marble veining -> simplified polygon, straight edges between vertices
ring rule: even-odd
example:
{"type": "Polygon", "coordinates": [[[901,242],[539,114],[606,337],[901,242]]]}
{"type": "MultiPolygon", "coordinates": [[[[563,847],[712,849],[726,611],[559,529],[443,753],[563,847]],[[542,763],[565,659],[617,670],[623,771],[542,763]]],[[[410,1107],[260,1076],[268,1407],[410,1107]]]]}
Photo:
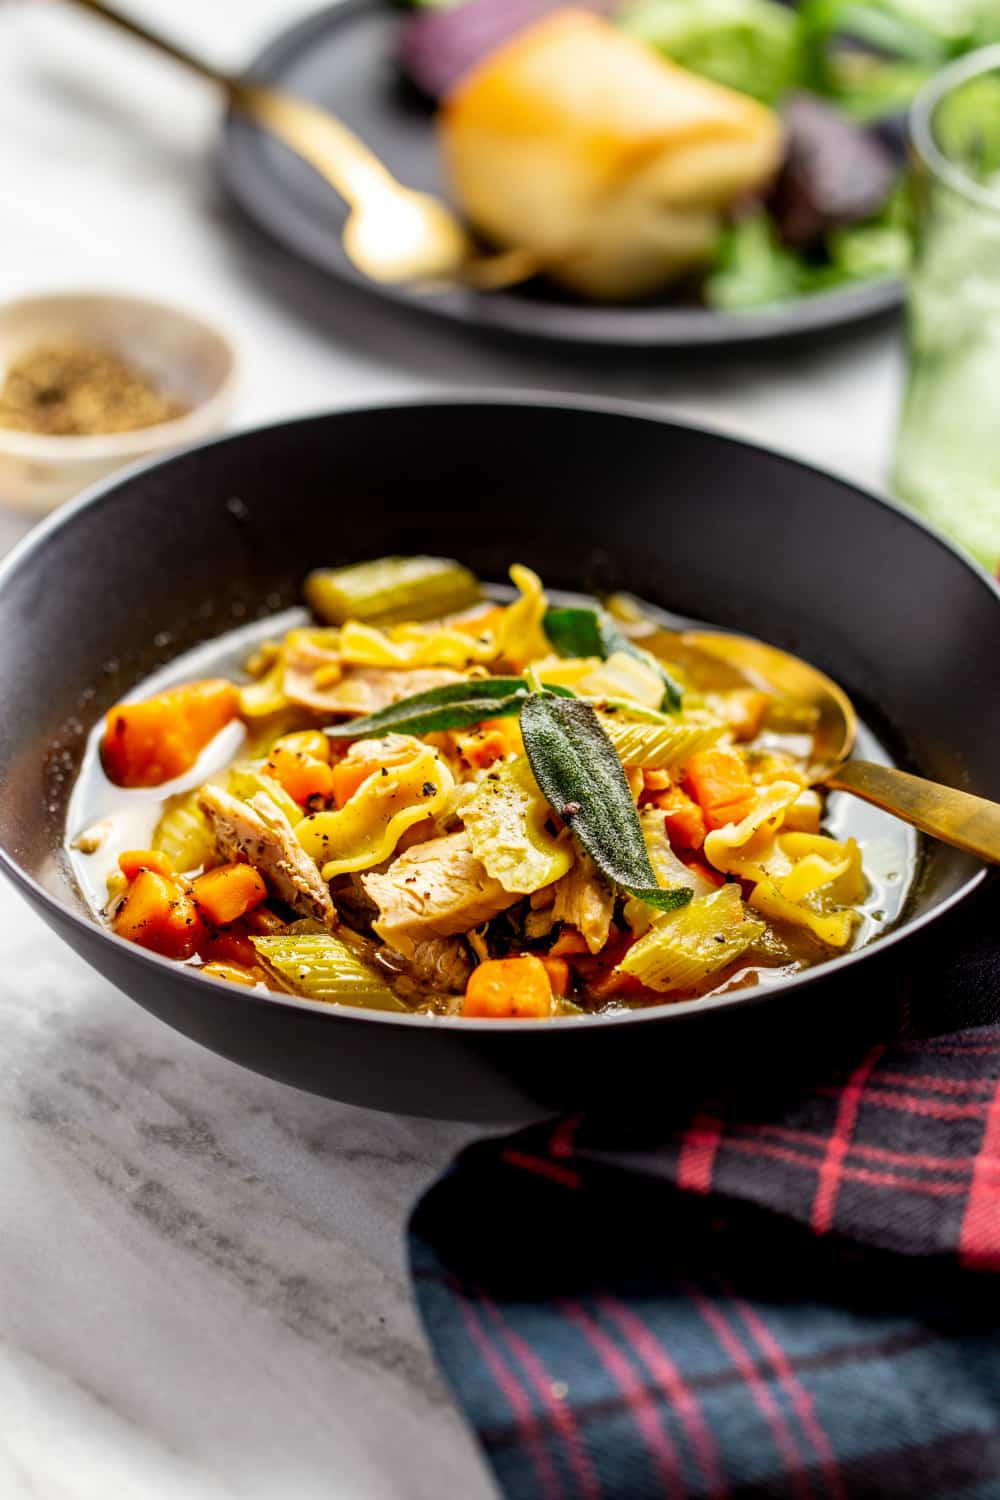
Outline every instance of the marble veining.
{"type": "MultiPolygon", "coordinates": [[[[92,974],[3,885],[0,907],[0,1500],[488,1500],[493,1488],[473,1443],[442,1388],[410,1300],[402,1249],[406,1216],[417,1197],[475,1131],[340,1107],[251,1075],[171,1032],[92,974]]],[[[877,485],[885,471],[898,385],[899,339],[883,325],[821,346],[688,358],[559,352],[467,340],[456,330],[407,319],[307,272],[243,224],[219,198],[208,160],[217,111],[209,91],[67,7],[0,3],[0,297],[83,284],[135,290],[187,304],[224,323],[242,347],[246,370],[237,421],[246,425],[343,404],[479,383],[591,392],[632,399],[776,445],[877,485]]],[[[129,0],[135,12],[234,66],[311,0],[129,0]]],[[[25,532],[27,521],[0,510],[0,553],[25,532]]]]}
{"type": "MultiPolygon", "coordinates": [[[[402,1228],[411,1200],[472,1133],[462,1127],[381,1116],[312,1098],[245,1072],[165,1029],[67,954],[6,887],[0,894],[5,963],[0,988],[5,1038],[0,1104],[5,1119],[0,1304],[5,1338],[0,1385],[15,1377],[21,1400],[42,1400],[23,1431],[5,1422],[0,1449],[0,1494],[90,1495],[89,1479],[61,1490],[66,1422],[107,1484],[125,1466],[108,1494],[129,1493],[127,1465],[154,1442],[163,1495],[182,1494],[488,1494],[429,1357],[410,1304],[402,1255],[402,1228]],[[190,1488],[192,1451],[206,1463],[225,1446],[223,1472],[190,1488]],[[428,1422],[434,1429],[433,1451],[412,1474],[406,1454],[426,1445],[428,1422]],[[393,1476],[387,1448],[406,1466],[393,1476]],[[248,1469],[237,1481],[233,1464],[240,1454],[248,1469]]],[[[142,1471],[134,1476],[136,1494],[149,1494],[142,1471]]]]}

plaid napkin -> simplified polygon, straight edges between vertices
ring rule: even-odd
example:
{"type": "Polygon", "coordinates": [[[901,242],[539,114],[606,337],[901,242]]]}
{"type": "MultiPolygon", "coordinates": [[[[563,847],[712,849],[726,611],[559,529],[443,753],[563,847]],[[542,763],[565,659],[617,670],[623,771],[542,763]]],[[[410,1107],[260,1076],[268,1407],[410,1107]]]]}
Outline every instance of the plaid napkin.
{"type": "Polygon", "coordinates": [[[411,1261],[418,1302],[438,1359],[506,1494],[514,1500],[737,1500],[750,1496],[834,1500],[871,1496],[929,1500],[1000,1500],[1000,949],[995,886],[972,919],[949,929],[914,981],[903,1035],[860,1050],[848,1063],[775,1104],[754,1096],[707,1098],[663,1127],[661,1140],[631,1139],[620,1123],[572,1118],[472,1146],[418,1204],[411,1223],[411,1261]],[[935,1019],[956,1029],[925,1036],[935,1019]]]}

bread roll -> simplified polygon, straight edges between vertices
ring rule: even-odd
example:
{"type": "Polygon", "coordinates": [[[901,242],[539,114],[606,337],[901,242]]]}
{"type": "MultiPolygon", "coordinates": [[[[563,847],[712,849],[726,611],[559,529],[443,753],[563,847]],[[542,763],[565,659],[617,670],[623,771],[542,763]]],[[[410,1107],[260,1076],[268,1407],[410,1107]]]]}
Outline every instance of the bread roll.
{"type": "Polygon", "coordinates": [[[778,116],[757,101],[684,70],[587,11],[563,10],[518,34],[465,77],[448,97],[438,117],[440,142],[452,194],[474,227],[497,244],[537,250],[555,278],[591,298],[621,300],[647,294],[710,258],[728,204],[764,186],[780,165],[784,142],[778,116]]]}

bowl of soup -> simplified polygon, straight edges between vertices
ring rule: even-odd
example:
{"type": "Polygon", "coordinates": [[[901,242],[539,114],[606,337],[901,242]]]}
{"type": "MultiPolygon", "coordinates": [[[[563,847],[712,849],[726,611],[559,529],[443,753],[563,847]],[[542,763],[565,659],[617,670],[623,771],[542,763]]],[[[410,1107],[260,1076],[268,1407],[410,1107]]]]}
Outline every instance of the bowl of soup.
{"type": "Polygon", "coordinates": [[[93,492],[27,540],[0,573],[0,613],[9,647],[0,680],[0,852],[6,872],[80,954],[156,1016],[236,1061],[320,1094],[404,1112],[488,1120],[661,1097],[673,1073],[705,1081],[725,1058],[795,1056],[875,1014],[920,946],[985,876],[980,866],[855,800],[808,786],[809,715],[762,688],[657,652],[657,621],[701,621],[765,638],[813,662],[845,686],[859,708],[859,752],[996,798],[1000,666],[985,649],[1000,603],[992,582],[912,517],[836,478],[746,444],[606,405],[469,397],[349,411],[238,435],[151,465],[93,492]]]}

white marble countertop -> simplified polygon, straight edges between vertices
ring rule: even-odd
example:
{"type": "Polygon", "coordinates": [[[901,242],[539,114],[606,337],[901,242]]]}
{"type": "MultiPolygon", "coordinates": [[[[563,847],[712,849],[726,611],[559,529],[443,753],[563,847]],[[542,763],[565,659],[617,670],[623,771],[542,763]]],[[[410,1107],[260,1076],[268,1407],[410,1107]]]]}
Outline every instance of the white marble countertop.
{"type": "MultiPolygon", "coordinates": [[[[7,886],[0,889],[0,1147],[3,1208],[0,1232],[0,1494],[7,1500],[378,1500],[485,1500],[492,1485],[434,1370],[407,1292],[402,1235],[409,1206],[473,1131],[335,1106],[245,1073],[168,1030],[124,999],[57,943],[7,886]]],[[[399,321],[374,302],[332,288],[238,223],[217,194],[209,161],[217,105],[206,89],[62,5],[0,1],[0,297],[77,285],[131,288],[200,308],[229,327],[246,361],[238,426],[376,397],[475,383],[625,396],[784,448],[873,485],[881,484],[891,444],[900,364],[897,334],[881,325],[816,349],[691,359],[677,353],[626,360],[474,345],[454,331],[399,321]]],[[[298,0],[133,0],[135,10],[233,64],[306,7],[298,0]]],[[[0,551],[27,529],[25,519],[0,511],[0,551]]]]}

